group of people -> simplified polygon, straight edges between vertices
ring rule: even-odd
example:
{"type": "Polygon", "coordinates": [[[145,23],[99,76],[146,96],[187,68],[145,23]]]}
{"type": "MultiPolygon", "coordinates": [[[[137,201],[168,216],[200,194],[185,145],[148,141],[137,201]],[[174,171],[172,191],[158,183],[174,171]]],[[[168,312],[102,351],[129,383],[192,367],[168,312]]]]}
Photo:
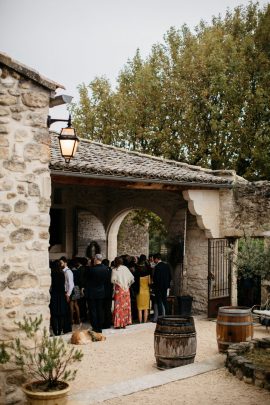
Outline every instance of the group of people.
{"type": "Polygon", "coordinates": [[[51,298],[50,302],[51,322],[51,327],[54,335],[71,332],[73,323],[89,320],[94,331],[101,333],[102,329],[109,328],[113,325],[116,328],[124,328],[128,325],[132,324],[132,320],[138,320],[139,323],[148,321],[151,304],[154,311],[153,321],[157,321],[157,316],[167,314],[167,291],[170,286],[171,277],[169,265],[161,260],[161,254],[156,254],[148,258],[141,254],[139,258],[126,255],[116,258],[110,265],[108,259],[103,259],[101,254],[96,254],[93,259],[81,258],[76,258],[69,261],[63,256],[58,260],[51,262],[51,286],[50,290],[51,298]]]}

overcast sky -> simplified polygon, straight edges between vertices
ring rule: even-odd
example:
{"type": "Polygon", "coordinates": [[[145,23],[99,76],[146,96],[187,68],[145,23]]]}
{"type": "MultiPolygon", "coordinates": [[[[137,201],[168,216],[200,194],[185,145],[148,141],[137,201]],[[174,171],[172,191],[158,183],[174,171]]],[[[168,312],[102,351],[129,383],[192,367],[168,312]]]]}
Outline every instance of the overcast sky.
{"type": "MultiPolygon", "coordinates": [[[[163,40],[163,36],[171,26],[179,28],[184,22],[191,28],[198,24],[201,19],[210,22],[213,15],[224,15],[227,8],[231,9],[240,4],[247,5],[249,0],[0,0],[0,51],[5,52],[15,59],[37,70],[42,74],[66,87],[65,93],[73,96],[76,101],[78,98],[77,85],[83,82],[88,84],[97,76],[105,76],[114,84],[120,70],[130,57],[132,59],[138,47],[143,57],[148,55],[153,44],[163,40]]],[[[65,107],[57,107],[51,110],[51,115],[58,118],[62,118],[67,113],[65,107]]],[[[258,4],[263,5],[269,1],[260,0],[258,4]]]]}

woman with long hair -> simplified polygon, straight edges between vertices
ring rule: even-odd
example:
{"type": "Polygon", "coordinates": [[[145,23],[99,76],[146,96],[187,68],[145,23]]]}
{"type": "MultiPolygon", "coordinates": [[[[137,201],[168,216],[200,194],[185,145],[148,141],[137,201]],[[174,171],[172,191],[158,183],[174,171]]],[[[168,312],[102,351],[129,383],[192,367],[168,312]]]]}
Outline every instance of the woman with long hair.
{"type": "Polygon", "coordinates": [[[113,320],[115,328],[124,328],[128,325],[132,324],[131,310],[130,297],[130,293],[129,289],[130,285],[134,282],[134,277],[130,271],[127,267],[123,265],[123,261],[121,257],[116,257],[114,261],[114,267],[112,271],[111,281],[114,286],[114,291],[113,295],[114,299],[114,303],[113,320]]]}

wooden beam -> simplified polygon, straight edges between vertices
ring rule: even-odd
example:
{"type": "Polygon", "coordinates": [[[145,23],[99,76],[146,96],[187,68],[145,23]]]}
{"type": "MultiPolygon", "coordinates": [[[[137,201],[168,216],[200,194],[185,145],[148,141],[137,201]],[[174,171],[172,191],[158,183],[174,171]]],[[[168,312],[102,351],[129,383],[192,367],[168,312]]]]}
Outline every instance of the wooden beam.
{"type": "Polygon", "coordinates": [[[53,184],[72,185],[77,185],[99,187],[106,187],[123,188],[130,189],[153,190],[159,190],[178,191],[183,189],[183,186],[173,185],[168,184],[156,183],[134,182],[113,180],[92,178],[72,176],[73,175],[67,176],[63,176],[55,174],[51,174],[51,179],[53,184]]]}

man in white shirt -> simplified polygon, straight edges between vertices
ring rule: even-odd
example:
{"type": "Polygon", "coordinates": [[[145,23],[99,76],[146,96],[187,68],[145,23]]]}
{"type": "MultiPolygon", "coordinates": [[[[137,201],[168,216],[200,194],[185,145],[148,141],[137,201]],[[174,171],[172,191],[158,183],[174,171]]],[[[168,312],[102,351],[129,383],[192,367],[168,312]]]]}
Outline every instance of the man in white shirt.
{"type": "MultiPolygon", "coordinates": [[[[60,265],[65,275],[65,285],[66,299],[69,307],[70,297],[74,288],[74,280],[72,271],[68,268],[67,261],[66,257],[62,256],[59,260],[60,261],[60,265]]],[[[67,333],[72,331],[71,319],[70,308],[68,308],[67,315],[64,324],[64,333],[67,333]]]]}

